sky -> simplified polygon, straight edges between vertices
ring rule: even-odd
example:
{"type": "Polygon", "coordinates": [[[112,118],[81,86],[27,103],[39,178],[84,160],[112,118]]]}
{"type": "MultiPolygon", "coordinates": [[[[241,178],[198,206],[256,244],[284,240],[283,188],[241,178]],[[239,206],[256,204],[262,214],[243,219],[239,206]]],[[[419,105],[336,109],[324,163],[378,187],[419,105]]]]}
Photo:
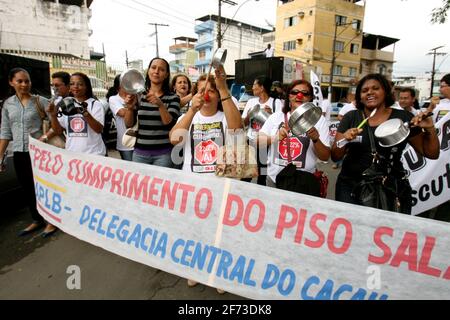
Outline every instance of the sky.
{"type": "MultiPolygon", "coordinates": [[[[92,16],[89,24],[93,32],[89,43],[97,52],[102,52],[102,44],[104,44],[107,64],[124,68],[125,62],[125,51],[127,51],[129,60],[142,59],[145,67],[156,54],[156,38],[153,34],[156,29],[147,23],[157,23],[170,25],[158,27],[159,49],[160,55],[170,61],[175,57],[169,54],[169,46],[174,44],[173,38],[180,36],[197,37],[194,31],[195,19],[206,15],[218,13],[218,0],[95,0],[91,6],[92,16]]],[[[442,0],[367,0],[363,31],[400,39],[395,46],[394,76],[408,75],[419,76],[432,70],[432,56],[426,54],[434,47],[445,46],[437,52],[444,52],[448,55],[437,57],[436,67],[440,72],[450,73],[450,20],[443,24],[432,24],[430,21],[432,9],[442,6],[442,0]]],[[[230,18],[236,13],[235,20],[269,29],[276,21],[277,0],[233,0],[239,4],[234,7],[223,3],[221,15],[230,18]]],[[[393,47],[386,50],[392,51],[393,47]]]]}

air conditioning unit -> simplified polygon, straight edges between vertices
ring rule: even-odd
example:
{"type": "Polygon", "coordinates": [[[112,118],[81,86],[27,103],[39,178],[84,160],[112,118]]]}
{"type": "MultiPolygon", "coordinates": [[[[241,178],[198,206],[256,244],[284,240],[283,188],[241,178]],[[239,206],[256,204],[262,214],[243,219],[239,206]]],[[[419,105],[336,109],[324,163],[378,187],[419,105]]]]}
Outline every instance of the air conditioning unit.
{"type": "Polygon", "coordinates": [[[305,14],[303,11],[299,11],[298,14],[300,18],[304,18],[305,14]]]}

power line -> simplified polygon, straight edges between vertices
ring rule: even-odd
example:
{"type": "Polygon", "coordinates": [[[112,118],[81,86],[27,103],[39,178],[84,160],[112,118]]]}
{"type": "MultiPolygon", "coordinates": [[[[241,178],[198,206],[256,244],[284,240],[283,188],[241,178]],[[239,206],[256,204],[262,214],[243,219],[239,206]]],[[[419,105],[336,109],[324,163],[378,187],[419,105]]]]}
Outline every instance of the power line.
{"type": "Polygon", "coordinates": [[[437,52],[437,50],[444,47],[445,46],[441,46],[431,49],[428,55],[433,55],[433,63],[431,81],[430,97],[434,96],[433,95],[434,80],[435,76],[435,72],[436,56],[441,55],[445,55],[448,53],[437,52]]]}
{"type": "Polygon", "coordinates": [[[164,26],[168,27],[170,25],[164,24],[152,23],[148,23],[149,25],[153,25],[155,27],[156,43],[156,57],[159,57],[159,51],[158,34],[158,26],[164,26]]]}

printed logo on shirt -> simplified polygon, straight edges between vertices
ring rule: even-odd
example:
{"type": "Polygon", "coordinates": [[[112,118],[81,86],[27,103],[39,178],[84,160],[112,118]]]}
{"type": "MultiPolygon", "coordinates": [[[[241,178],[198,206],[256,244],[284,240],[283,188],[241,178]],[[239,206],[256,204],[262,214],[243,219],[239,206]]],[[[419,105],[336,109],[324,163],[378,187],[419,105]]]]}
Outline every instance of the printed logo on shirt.
{"type": "Polygon", "coordinates": [[[224,134],[223,126],[222,122],[213,122],[215,123],[201,124],[194,124],[191,128],[191,150],[192,154],[191,167],[192,172],[201,173],[206,173],[215,172],[215,171],[219,148],[223,146],[224,134]]]}
{"type": "Polygon", "coordinates": [[[284,139],[278,143],[278,151],[275,156],[274,163],[280,166],[287,166],[289,162],[288,159],[288,151],[287,144],[289,140],[291,155],[292,163],[299,169],[305,168],[305,162],[307,153],[311,140],[305,135],[300,137],[294,136],[291,133],[289,137],[284,139]]]}
{"type": "Polygon", "coordinates": [[[88,129],[86,121],[83,117],[77,116],[69,116],[68,119],[69,126],[68,127],[68,136],[71,137],[88,137],[88,129]]]}

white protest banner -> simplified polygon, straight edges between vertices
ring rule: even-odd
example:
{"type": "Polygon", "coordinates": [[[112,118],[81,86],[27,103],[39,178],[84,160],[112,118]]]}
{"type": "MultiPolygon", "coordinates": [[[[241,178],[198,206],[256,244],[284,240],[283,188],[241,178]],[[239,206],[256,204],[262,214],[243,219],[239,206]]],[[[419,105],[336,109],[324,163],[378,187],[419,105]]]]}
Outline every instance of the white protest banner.
{"type": "Polygon", "coordinates": [[[408,145],[403,154],[402,160],[405,168],[410,172],[409,180],[413,191],[413,203],[412,214],[416,215],[433,208],[445,202],[450,200],[450,114],[448,114],[434,125],[438,131],[438,135],[440,143],[440,154],[438,159],[434,160],[429,159],[417,154],[413,148],[408,145]]]}
{"type": "Polygon", "coordinates": [[[59,149],[30,138],[30,154],[34,172],[39,212],[47,219],[68,234],[124,257],[156,268],[246,297],[256,299],[352,299],[356,300],[413,299],[448,299],[450,295],[450,231],[450,224],[327,200],[223,178],[219,178],[85,154],[78,154],[59,149]]]}
{"type": "MultiPolygon", "coordinates": [[[[320,84],[320,81],[317,75],[311,69],[310,75],[311,85],[313,86],[314,92],[314,98],[313,103],[318,106],[321,107],[322,107],[323,97],[320,84]]],[[[323,112],[326,112],[326,110],[323,110],[323,112]]]]}

